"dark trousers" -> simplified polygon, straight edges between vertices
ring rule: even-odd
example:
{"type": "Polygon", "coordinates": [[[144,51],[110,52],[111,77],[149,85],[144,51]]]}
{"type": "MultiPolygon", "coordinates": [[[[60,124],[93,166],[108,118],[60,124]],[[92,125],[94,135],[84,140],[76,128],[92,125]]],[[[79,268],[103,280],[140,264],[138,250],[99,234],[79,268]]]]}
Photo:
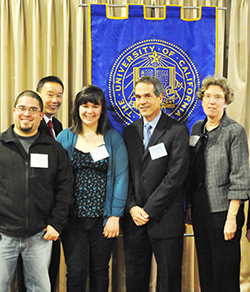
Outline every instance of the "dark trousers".
{"type": "Polygon", "coordinates": [[[149,292],[149,281],[150,277],[152,253],[155,255],[157,266],[157,292],[181,292],[181,271],[182,265],[183,243],[183,236],[179,237],[167,239],[155,239],[150,237],[145,226],[138,227],[134,223],[130,215],[128,215],[124,220],[123,230],[124,234],[125,266],[126,264],[126,282],[127,292],[149,292]]]}
{"type": "MultiPolygon", "coordinates": [[[[49,274],[51,286],[51,292],[55,292],[56,290],[57,276],[59,271],[60,261],[60,241],[57,241],[53,242],[52,250],[51,261],[49,269],[49,274]]],[[[18,292],[26,292],[26,288],[24,283],[23,268],[23,264],[21,256],[19,256],[17,266],[17,280],[18,292]]]]}
{"type": "Polygon", "coordinates": [[[51,292],[55,292],[56,291],[57,277],[59,272],[60,262],[61,249],[61,245],[59,240],[53,242],[51,260],[49,270],[49,274],[51,286],[51,292]]]}
{"type": "Polygon", "coordinates": [[[227,215],[227,211],[223,212],[211,213],[205,188],[202,189],[198,189],[192,203],[192,219],[193,225],[198,259],[200,283],[202,292],[240,292],[240,261],[241,257],[240,244],[241,232],[244,221],[244,206],[242,205],[239,210],[237,217],[237,230],[234,238],[228,241],[224,240],[224,236],[223,231],[227,215]]]}
{"type": "Polygon", "coordinates": [[[103,235],[103,219],[98,219],[90,229],[87,229],[80,218],[69,220],[67,227],[64,230],[62,236],[62,241],[67,269],[67,292],[82,292],[86,291],[87,280],[89,275],[90,292],[107,292],[109,284],[109,262],[113,246],[115,239],[106,239],[103,235]]]}

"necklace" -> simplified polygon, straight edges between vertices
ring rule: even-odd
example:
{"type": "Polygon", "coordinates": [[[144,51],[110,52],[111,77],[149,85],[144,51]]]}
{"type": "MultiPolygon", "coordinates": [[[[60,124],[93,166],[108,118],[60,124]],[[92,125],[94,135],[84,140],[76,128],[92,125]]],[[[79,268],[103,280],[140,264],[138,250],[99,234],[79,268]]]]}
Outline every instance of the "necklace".
{"type": "Polygon", "coordinates": [[[88,141],[88,140],[94,136],[95,135],[97,134],[95,133],[91,135],[92,136],[86,137],[83,133],[83,137],[87,143],[88,141]]]}

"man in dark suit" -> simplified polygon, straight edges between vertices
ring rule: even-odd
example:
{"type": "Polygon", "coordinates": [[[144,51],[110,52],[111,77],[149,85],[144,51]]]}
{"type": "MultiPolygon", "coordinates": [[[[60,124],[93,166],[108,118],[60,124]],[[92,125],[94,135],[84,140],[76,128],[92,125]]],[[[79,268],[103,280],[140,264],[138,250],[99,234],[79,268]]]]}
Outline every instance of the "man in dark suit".
{"type": "Polygon", "coordinates": [[[189,161],[189,132],[186,126],[164,114],[161,110],[164,90],[160,81],[154,77],[144,75],[135,84],[135,90],[136,106],[143,117],[124,129],[124,138],[128,151],[130,162],[130,188],[128,196],[123,228],[126,270],[126,278],[127,292],[148,292],[151,266],[152,252],[155,256],[157,264],[157,292],[181,292],[181,275],[183,244],[183,235],[185,226],[183,200],[183,184],[187,174],[189,161]]]}
{"type": "Polygon", "coordinates": [[[54,76],[48,76],[43,78],[38,82],[36,91],[39,92],[43,100],[44,106],[44,114],[45,112],[44,118],[41,123],[40,126],[46,133],[54,138],[62,131],[62,125],[60,121],[54,117],[61,105],[63,100],[63,95],[64,87],[62,81],[58,77],[54,76]],[[51,131],[50,129],[49,121],[51,121],[52,125],[51,131]],[[51,132],[52,129],[52,133],[51,132]]]}
{"type": "MultiPolygon", "coordinates": [[[[39,131],[43,131],[47,134],[51,136],[55,139],[57,135],[63,130],[61,122],[58,119],[54,117],[61,105],[63,100],[64,85],[58,76],[46,76],[39,81],[36,89],[40,94],[42,98],[44,107],[44,117],[39,126],[39,131]]],[[[60,259],[60,243],[58,240],[53,242],[51,261],[49,269],[49,273],[51,286],[51,292],[55,292],[56,290],[57,276],[59,271],[60,259]]],[[[26,292],[24,281],[22,274],[22,266],[21,259],[19,259],[18,268],[18,292],[26,292]]]]}
{"type": "MultiPolygon", "coordinates": [[[[46,76],[39,81],[36,89],[40,94],[42,98],[44,106],[44,117],[40,124],[40,128],[46,133],[54,138],[63,130],[62,125],[60,121],[53,116],[57,113],[62,103],[63,99],[64,86],[62,82],[59,77],[55,76],[46,76]]],[[[57,274],[58,276],[60,261],[60,241],[57,240],[53,242],[51,261],[49,269],[49,273],[51,285],[51,292],[55,292],[56,290],[57,274]]]]}

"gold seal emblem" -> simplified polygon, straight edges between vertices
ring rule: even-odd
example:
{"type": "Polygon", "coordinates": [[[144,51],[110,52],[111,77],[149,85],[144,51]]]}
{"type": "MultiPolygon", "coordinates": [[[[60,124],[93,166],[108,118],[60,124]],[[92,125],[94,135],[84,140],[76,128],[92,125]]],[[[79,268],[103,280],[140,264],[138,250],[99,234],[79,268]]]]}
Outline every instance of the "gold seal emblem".
{"type": "Polygon", "coordinates": [[[196,92],[200,85],[200,81],[197,69],[192,61],[186,53],[179,47],[163,40],[155,39],[150,39],[138,42],[127,48],[122,51],[113,63],[112,68],[109,74],[108,91],[108,97],[116,114],[123,122],[126,125],[138,119],[140,116],[139,112],[135,106],[134,90],[134,83],[139,77],[151,75],[156,77],[162,82],[164,89],[164,98],[162,104],[162,109],[165,113],[179,121],[186,122],[191,116],[197,104],[196,92]]]}

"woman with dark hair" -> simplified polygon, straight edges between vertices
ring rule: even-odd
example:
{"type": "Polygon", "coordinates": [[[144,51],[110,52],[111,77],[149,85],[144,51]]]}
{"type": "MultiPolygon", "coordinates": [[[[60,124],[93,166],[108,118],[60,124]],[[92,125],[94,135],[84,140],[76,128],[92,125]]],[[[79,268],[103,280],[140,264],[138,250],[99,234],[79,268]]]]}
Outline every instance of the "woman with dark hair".
{"type": "Polygon", "coordinates": [[[226,108],[233,101],[234,93],[226,77],[210,76],[203,80],[202,85],[198,92],[198,97],[201,101],[206,117],[204,121],[199,121],[193,125],[190,141],[191,151],[191,167],[189,178],[188,196],[189,200],[188,212],[188,221],[192,218],[198,259],[200,283],[202,292],[240,292],[240,261],[241,257],[240,246],[240,241],[244,219],[244,201],[248,199],[250,186],[248,145],[245,130],[241,125],[227,116],[226,108]]]}
{"type": "Polygon", "coordinates": [[[127,152],[122,137],[117,131],[108,129],[108,119],[105,98],[102,90],[96,86],[90,85],[85,87],[76,96],[73,113],[73,126],[63,131],[58,135],[57,139],[64,147],[68,152],[70,157],[75,179],[74,188],[74,202],[73,207],[69,216],[69,221],[67,226],[62,233],[62,240],[67,268],[67,292],[81,292],[86,291],[86,286],[88,275],[90,279],[90,291],[95,292],[103,292],[108,291],[109,281],[108,272],[109,266],[109,262],[115,238],[119,235],[119,220],[123,213],[127,196],[128,180],[128,163],[127,152]]]}

